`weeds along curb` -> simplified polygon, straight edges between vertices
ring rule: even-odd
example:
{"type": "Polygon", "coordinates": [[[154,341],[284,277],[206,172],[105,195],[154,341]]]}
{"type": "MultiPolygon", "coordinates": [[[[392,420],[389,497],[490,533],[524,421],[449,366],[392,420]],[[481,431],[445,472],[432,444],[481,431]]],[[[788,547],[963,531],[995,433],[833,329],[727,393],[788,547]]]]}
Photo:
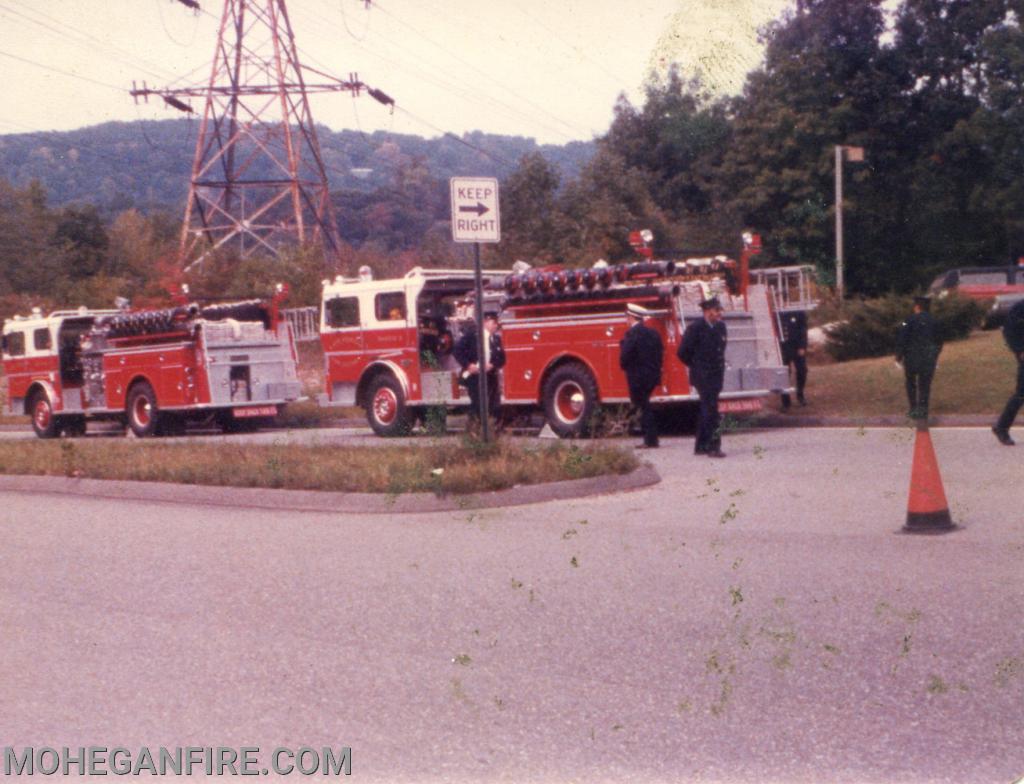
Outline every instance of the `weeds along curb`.
{"type": "Polygon", "coordinates": [[[662,481],[657,471],[650,465],[643,465],[627,475],[611,475],[525,486],[465,495],[439,497],[429,493],[383,494],[192,485],[152,482],[88,479],[29,475],[0,475],[0,491],[78,496],[126,501],[343,514],[412,514],[516,506],[616,493],[648,487],[662,481]]]}

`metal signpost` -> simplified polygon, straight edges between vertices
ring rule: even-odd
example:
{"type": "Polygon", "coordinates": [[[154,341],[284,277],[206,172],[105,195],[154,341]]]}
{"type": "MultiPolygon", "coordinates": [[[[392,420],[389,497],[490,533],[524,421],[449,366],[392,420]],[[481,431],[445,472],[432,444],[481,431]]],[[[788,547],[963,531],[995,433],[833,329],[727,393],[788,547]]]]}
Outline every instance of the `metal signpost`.
{"type": "Polygon", "coordinates": [[[835,233],[836,255],[836,292],[840,308],[842,308],[845,293],[844,276],[843,208],[843,163],[844,159],[851,162],[863,162],[865,158],[863,147],[845,145],[836,145],[834,149],[835,159],[835,233]]]}
{"type": "Polygon", "coordinates": [[[498,181],[493,178],[467,177],[452,177],[450,181],[451,197],[451,220],[453,241],[460,243],[474,243],[474,272],[475,276],[478,371],[479,409],[483,439],[486,443],[490,438],[488,414],[488,382],[485,364],[485,343],[482,274],[480,259],[480,243],[496,243],[500,241],[500,220],[498,190],[498,181]]]}

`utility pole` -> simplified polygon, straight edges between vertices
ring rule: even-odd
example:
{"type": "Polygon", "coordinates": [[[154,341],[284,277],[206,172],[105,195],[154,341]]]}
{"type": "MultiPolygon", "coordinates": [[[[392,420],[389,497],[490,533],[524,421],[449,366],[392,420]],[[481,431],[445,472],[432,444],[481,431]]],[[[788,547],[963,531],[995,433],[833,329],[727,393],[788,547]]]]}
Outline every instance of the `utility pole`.
{"type": "Polygon", "coordinates": [[[242,259],[259,254],[278,257],[285,244],[320,242],[334,267],[339,244],[325,167],[307,96],[312,93],[349,92],[358,96],[363,88],[380,103],[395,105],[391,97],[362,83],[353,72],[346,81],[309,68],[300,62],[285,0],[224,0],[210,79],[207,86],[157,89],[133,86],[132,97],[160,96],[168,106],[192,114],[196,112],[187,99],[203,99],[204,108],[196,145],[180,243],[180,264],[186,269],[202,262],[213,250],[232,247],[242,259]],[[312,72],[326,81],[308,84],[304,72],[312,72]]]}
{"type": "Polygon", "coordinates": [[[852,162],[864,162],[864,148],[855,146],[835,145],[835,229],[836,263],[836,291],[838,300],[841,308],[845,293],[844,278],[844,247],[843,224],[843,158],[852,162]]]}

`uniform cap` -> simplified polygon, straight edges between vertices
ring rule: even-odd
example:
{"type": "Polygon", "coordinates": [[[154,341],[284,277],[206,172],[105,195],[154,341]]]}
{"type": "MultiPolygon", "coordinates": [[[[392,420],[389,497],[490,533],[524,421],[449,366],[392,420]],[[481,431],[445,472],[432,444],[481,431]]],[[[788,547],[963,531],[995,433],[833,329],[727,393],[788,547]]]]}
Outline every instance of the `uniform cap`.
{"type": "Polygon", "coordinates": [[[721,303],[717,296],[700,301],[699,305],[702,310],[716,309],[721,309],[721,303]]]}
{"type": "Polygon", "coordinates": [[[635,303],[628,303],[626,309],[627,315],[641,319],[645,317],[646,313],[645,309],[635,303]]]}
{"type": "Polygon", "coordinates": [[[931,304],[931,297],[921,295],[923,296],[914,296],[914,304],[921,306],[925,310],[929,309],[931,304]]]}

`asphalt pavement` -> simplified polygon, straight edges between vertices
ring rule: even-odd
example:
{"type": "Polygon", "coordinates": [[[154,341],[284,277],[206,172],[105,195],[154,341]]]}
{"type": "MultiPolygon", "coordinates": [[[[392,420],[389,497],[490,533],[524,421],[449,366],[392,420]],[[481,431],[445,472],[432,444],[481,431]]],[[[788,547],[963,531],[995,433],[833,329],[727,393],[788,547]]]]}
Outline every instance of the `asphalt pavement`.
{"type": "MultiPolygon", "coordinates": [[[[914,433],[911,429],[856,427],[728,434],[725,461],[695,457],[691,438],[667,437],[661,450],[643,452],[663,478],[659,485],[626,493],[502,509],[388,516],[348,508],[326,513],[219,508],[181,501],[166,504],[0,492],[0,628],[5,629],[0,682],[0,733],[6,746],[351,746],[353,780],[372,782],[1011,782],[1024,773],[1024,493],[1024,447],[1001,448],[986,428],[934,429],[932,435],[957,531],[943,536],[903,535],[914,433]]],[[[358,432],[300,436],[371,440],[358,432]]]]}

